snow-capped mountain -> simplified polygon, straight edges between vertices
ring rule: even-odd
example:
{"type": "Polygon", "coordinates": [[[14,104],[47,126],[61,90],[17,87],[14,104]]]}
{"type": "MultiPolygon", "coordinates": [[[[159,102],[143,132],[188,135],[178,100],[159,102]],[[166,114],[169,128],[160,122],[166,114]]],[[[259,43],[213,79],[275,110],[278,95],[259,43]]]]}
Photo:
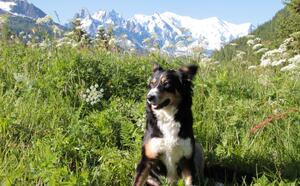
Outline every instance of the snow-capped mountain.
{"type": "Polygon", "coordinates": [[[30,3],[26,0],[0,0],[0,9],[3,12],[17,16],[22,16],[35,19],[45,17],[46,15],[46,13],[45,13],[34,5],[30,3]]]}
{"type": "Polygon", "coordinates": [[[43,32],[48,32],[49,34],[53,34],[53,27],[54,27],[61,30],[65,29],[64,27],[56,23],[44,12],[33,4],[29,2],[26,0],[0,0],[0,19],[4,18],[2,22],[4,23],[5,22],[9,23],[9,26],[11,30],[17,33],[21,32],[30,33],[37,27],[42,28],[43,32]],[[3,15],[7,15],[8,16],[1,16],[3,15]]]}
{"type": "Polygon", "coordinates": [[[99,11],[91,15],[88,10],[84,9],[75,15],[78,18],[82,19],[82,26],[87,32],[93,36],[95,36],[97,32],[97,28],[101,25],[105,28],[112,27],[116,36],[124,38],[124,37],[132,43],[136,49],[143,50],[152,50],[155,45],[163,50],[163,51],[171,54],[180,55],[188,53],[198,48],[204,48],[207,52],[221,48],[225,44],[235,39],[249,34],[255,27],[250,23],[240,24],[239,25],[227,22],[215,17],[200,20],[185,16],[181,16],[170,12],[158,13],[149,16],[145,15],[135,15],[131,18],[127,19],[124,18],[114,10],[110,11],[99,11]]]}

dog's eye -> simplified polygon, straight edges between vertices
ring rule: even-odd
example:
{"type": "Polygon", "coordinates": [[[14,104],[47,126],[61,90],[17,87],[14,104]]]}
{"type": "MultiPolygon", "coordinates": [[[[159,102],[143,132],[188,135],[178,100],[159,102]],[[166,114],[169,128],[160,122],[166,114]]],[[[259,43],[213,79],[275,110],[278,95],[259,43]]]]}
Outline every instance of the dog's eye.
{"type": "Polygon", "coordinates": [[[163,82],[162,85],[166,88],[170,87],[170,83],[167,81],[163,82]]]}

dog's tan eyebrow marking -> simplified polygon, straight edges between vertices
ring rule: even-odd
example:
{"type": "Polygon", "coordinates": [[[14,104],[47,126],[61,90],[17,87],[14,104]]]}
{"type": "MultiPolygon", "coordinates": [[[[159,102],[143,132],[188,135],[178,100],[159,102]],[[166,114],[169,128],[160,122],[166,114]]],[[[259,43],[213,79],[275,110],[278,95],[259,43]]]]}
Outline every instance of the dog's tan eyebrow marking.
{"type": "Polygon", "coordinates": [[[149,82],[152,84],[155,84],[157,81],[157,79],[153,79],[149,82]]]}
{"type": "Polygon", "coordinates": [[[160,79],[161,83],[165,83],[167,81],[167,77],[166,76],[162,76],[160,79]]]}

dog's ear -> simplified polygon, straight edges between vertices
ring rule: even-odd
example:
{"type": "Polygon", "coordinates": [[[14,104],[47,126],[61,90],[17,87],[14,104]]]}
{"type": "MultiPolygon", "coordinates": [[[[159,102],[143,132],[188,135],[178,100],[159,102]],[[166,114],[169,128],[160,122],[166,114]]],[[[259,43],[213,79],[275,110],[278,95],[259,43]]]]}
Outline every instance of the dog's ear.
{"type": "Polygon", "coordinates": [[[157,71],[163,71],[163,68],[158,64],[156,62],[153,66],[153,73],[155,73],[157,71]]]}
{"type": "Polygon", "coordinates": [[[185,66],[180,68],[179,71],[181,74],[182,72],[183,78],[184,78],[189,81],[192,81],[198,70],[198,66],[196,65],[188,65],[190,66],[185,66]]]}

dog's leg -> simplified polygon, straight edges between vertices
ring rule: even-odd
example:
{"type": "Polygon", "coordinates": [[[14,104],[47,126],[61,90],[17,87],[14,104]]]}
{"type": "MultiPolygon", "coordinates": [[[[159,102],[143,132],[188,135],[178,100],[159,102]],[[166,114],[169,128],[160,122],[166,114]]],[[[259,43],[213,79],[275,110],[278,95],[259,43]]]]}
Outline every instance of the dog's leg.
{"type": "Polygon", "coordinates": [[[197,174],[196,176],[202,179],[204,175],[204,154],[202,145],[198,143],[195,144],[194,162],[196,169],[197,174]]]}
{"type": "Polygon", "coordinates": [[[194,185],[200,185],[200,181],[203,175],[204,159],[204,155],[202,146],[199,144],[195,144],[194,153],[192,157],[188,158],[184,158],[182,163],[182,176],[184,180],[185,184],[185,185],[189,186],[194,185]]]}
{"type": "Polygon", "coordinates": [[[192,158],[190,159],[184,159],[183,164],[182,176],[186,186],[190,186],[195,185],[196,178],[195,173],[196,170],[195,169],[194,162],[193,164],[193,160],[192,158]]]}
{"type": "Polygon", "coordinates": [[[146,182],[149,175],[150,170],[151,166],[151,165],[148,159],[144,156],[143,156],[140,162],[137,167],[136,172],[135,180],[134,182],[134,186],[141,186],[145,185],[146,182]]]}
{"type": "Polygon", "coordinates": [[[152,175],[148,176],[146,183],[146,186],[160,186],[160,182],[159,179],[156,178],[151,176],[152,175]]]}

